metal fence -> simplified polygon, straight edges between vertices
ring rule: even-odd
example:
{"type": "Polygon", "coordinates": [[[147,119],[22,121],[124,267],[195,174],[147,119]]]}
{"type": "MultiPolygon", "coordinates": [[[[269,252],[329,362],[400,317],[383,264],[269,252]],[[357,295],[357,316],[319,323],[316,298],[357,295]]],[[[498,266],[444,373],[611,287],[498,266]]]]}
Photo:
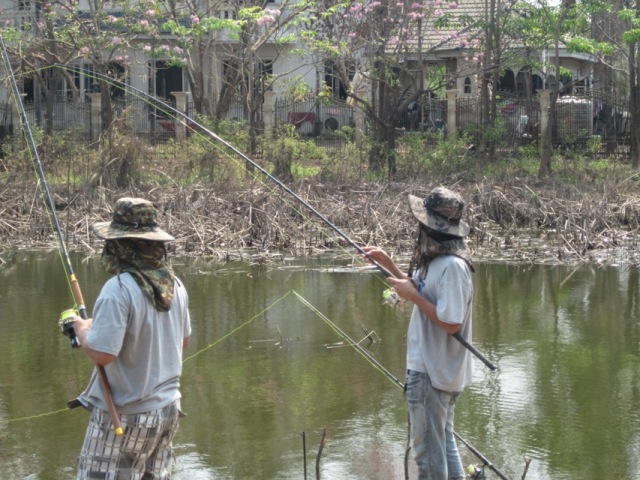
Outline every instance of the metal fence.
{"type": "MultiPolygon", "coordinates": [[[[605,155],[628,153],[629,147],[629,115],[626,99],[595,90],[574,95],[559,97],[556,104],[554,127],[551,140],[555,146],[560,148],[589,147],[594,154],[605,155]]],[[[529,98],[516,97],[512,94],[500,92],[497,98],[497,109],[496,128],[491,134],[494,142],[508,149],[538,140],[540,132],[540,102],[537,97],[529,98]]],[[[483,119],[480,97],[464,97],[457,100],[456,115],[457,127],[461,133],[468,135],[476,142],[487,136],[489,131],[483,119]]]]}
{"type": "Polygon", "coordinates": [[[446,99],[437,98],[430,95],[423,95],[414,102],[411,103],[401,117],[398,128],[408,132],[443,132],[445,128],[447,113],[447,103],[446,99]]]}
{"type": "MultiPolygon", "coordinates": [[[[71,131],[80,137],[84,137],[89,138],[90,134],[91,120],[91,109],[90,104],[84,102],[74,101],[63,95],[58,95],[53,102],[53,131],[71,131]]],[[[40,101],[24,102],[24,108],[27,119],[31,124],[46,125],[46,106],[44,102],[40,101]]],[[[3,113],[2,121],[12,118],[11,108],[8,104],[3,113]]]]}
{"type": "MultiPolygon", "coordinates": [[[[557,102],[553,142],[556,147],[569,149],[589,146],[591,154],[603,156],[628,155],[630,139],[630,116],[626,98],[595,90],[576,95],[560,97],[557,102]]],[[[539,98],[522,98],[501,91],[497,97],[496,111],[497,115],[496,128],[490,129],[483,123],[482,106],[479,97],[461,97],[456,100],[456,127],[461,134],[469,136],[472,142],[478,142],[489,135],[503,152],[516,152],[521,145],[538,141],[541,115],[539,98]]],[[[273,118],[276,129],[288,125],[301,135],[314,139],[321,146],[330,145],[335,151],[349,140],[338,131],[343,127],[354,127],[354,108],[338,99],[327,103],[311,95],[300,102],[285,98],[275,100],[273,118]]],[[[158,104],[132,96],[113,100],[113,120],[137,135],[143,135],[158,144],[176,136],[176,119],[174,113],[158,104]]],[[[446,136],[447,100],[424,96],[410,106],[400,120],[397,131],[404,136],[419,133],[440,133],[428,136],[434,144],[446,136]]],[[[91,131],[91,106],[89,102],[71,102],[67,97],[57,97],[53,109],[53,126],[55,131],[70,131],[88,138],[91,131]]],[[[0,105],[0,133],[7,136],[19,119],[15,119],[11,103],[0,105]]],[[[41,101],[24,103],[28,120],[34,124],[45,125],[45,104],[41,101]]],[[[240,98],[235,98],[226,117],[230,120],[248,120],[247,111],[240,98]]],[[[188,103],[186,112],[189,119],[195,119],[194,103],[188,103]]],[[[168,105],[175,107],[175,103],[169,100],[168,105]]],[[[259,111],[259,118],[263,119],[263,112],[259,111]]]]}
{"type": "Polygon", "coordinates": [[[355,127],[354,108],[343,101],[335,100],[329,102],[314,96],[310,96],[303,100],[295,100],[288,98],[276,100],[274,107],[274,123],[277,129],[285,125],[291,125],[299,134],[315,137],[323,136],[328,137],[336,136],[336,132],[343,127],[355,127]]]}

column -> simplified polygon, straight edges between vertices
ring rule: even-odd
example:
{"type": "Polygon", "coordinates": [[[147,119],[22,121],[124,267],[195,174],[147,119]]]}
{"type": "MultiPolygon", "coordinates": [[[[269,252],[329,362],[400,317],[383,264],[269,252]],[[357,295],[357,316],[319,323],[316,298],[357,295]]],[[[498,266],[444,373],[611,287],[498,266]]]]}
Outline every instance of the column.
{"type": "Polygon", "coordinates": [[[101,121],[101,93],[87,93],[91,101],[90,118],[90,137],[92,141],[97,141],[101,133],[102,122],[101,121]]]}
{"type": "Polygon", "coordinates": [[[457,124],[456,120],[457,108],[457,89],[446,90],[447,106],[447,121],[446,126],[448,138],[454,138],[457,134],[457,124]]]}
{"type": "MultiPolygon", "coordinates": [[[[169,92],[174,96],[176,100],[176,110],[182,114],[186,115],[187,107],[187,97],[190,92],[169,92]]],[[[176,139],[179,143],[186,139],[186,126],[187,124],[186,117],[178,116],[175,123],[176,127],[176,139]]]]}

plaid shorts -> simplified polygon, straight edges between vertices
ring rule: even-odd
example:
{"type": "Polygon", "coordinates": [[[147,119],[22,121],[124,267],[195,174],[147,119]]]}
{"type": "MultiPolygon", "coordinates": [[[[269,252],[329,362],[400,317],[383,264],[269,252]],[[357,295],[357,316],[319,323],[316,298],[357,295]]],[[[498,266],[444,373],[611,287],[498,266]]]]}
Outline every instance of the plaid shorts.
{"type": "Polygon", "coordinates": [[[175,402],[161,409],[138,414],[120,415],[121,423],[125,433],[120,436],[116,435],[108,412],[96,408],[92,411],[83,446],[78,461],[77,480],[170,480],[173,459],[172,450],[172,440],[178,430],[179,402],[175,402]]]}

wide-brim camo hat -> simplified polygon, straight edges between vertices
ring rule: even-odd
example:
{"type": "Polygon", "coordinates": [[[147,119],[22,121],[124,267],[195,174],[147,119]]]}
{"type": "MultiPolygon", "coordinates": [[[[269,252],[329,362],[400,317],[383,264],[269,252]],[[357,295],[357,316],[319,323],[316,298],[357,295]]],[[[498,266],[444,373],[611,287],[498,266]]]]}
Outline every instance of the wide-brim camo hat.
{"type": "Polygon", "coordinates": [[[433,190],[423,199],[413,195],[409,195],[410,206],[413,214],[420,223],[436,231],[459,237],[464,237],[469,233],[470,229],[469,225],[462,219],[462,215],[465,205],[460,195],[448,189],[442,187],[438,187],[433,190]]]}
{"type": "Polygon", "coordinates": [[[154,241],[173,241],[175,238],[160,228],[157,223],[158,211],[154,204],[147,200],[140,198],[136,198],[124,197],[117,200],[114,206],[113,217],[112,221],[95,223],[92,228],[96,235],[100,238],[106,240],[129,238],[144,239],[154,241]]]}

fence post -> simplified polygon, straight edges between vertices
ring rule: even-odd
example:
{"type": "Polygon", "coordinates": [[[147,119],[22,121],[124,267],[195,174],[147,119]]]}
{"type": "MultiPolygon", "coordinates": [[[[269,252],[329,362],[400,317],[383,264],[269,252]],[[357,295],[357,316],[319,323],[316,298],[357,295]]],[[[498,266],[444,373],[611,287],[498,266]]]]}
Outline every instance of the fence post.
{"type": "MultiPolygon", "coordinates": [[[[186,110],[187,104],[186,100],[189,92],[169,92],[174,96],[176,100],[176,108],[181,114],[186,114],[186,110]]],[[[186,123],[183,118],[176,118],[176,139],[179,143],[186,139],[186,123]]]]}
{"type": "Polygon", "coordinates": [[[457,134],[457,124],[456,120],[457,108],[457,97],[458,89],[450,89],[446,90],[447,104],[447,121],[446,125],[447,133],[450,137],[448,138],[454,138],[457,134]]]}
{"type": "Polygon", "coordinates": [[[264,91],[263,121],[264,119],[264,133],[267,138],[271,137],[273,133],[274,121],[274,98],[275,100],[274,92],[270,90],[264,91]]]}
{"type": "Polygon", "coordinates": [[[101,119],[101,93],[88,93],[90,100],[90,137],[92,141],[97,141],[101,133],[101,128],[102,124],[101,119]]]}
{"type": "Polygon", "coordinates": [[[358,148],[361,148],[362,146],[365,135],[365,115],[363,110],[357,106],[353,106],[355,127],[354,137],[355,143],[358,148]]]}

